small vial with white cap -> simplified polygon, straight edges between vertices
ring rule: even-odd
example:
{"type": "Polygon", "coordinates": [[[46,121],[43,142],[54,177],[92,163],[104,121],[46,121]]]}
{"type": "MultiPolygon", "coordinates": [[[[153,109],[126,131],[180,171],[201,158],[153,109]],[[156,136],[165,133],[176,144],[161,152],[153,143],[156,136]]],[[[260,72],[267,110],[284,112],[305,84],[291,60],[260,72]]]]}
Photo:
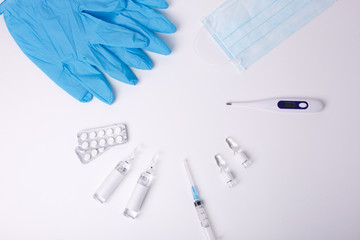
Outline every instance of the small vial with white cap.
{"type": "Polygon", "coordinates": [[[93,195],[94,199],[95,199],[102,203],[106,202],[107,200],[113,193],[119,185],[129,171],[131,166],[131,164],[135,158],[138,152],[138,149],[135,149],[132,153],[126,160],[122,161],[120,161],[107,177],[97,190],[95,194],[93,195]]]}
{"type": "Polygon", "coordinates": [[[245,152],[244,151],[238,144],[235,140],[230,137],[229,137],[225,139],[227,140],[226,141],[229,146],[233,151],[235,156],[240,160],[242,165],[246,168],[253,164],[253,161],[249,159],[245,152]]]}
{"type": "Polygon", "coordinates": [[[151,163],[146,171],[141,174],[135,187],[127,204],[124,212],[124,216],[134,219],[137,217],[140,212],[142,204],[144,200],[152,182],[154,177],[155,168],[158,161],[158,157],[159,156],[155,155],[151,162],[151,163]]]}
{"type": "Polygon", "coordinates": [[[224,158],[219,154],[218,154],[216,155],[215,156],[215,160],[217,165],[220,169],[220,172],[224,178],[226,182],[230,188],[234,186],[238,183],[237,179],[236,179],[230,170],[230,169],[224,158]]]}

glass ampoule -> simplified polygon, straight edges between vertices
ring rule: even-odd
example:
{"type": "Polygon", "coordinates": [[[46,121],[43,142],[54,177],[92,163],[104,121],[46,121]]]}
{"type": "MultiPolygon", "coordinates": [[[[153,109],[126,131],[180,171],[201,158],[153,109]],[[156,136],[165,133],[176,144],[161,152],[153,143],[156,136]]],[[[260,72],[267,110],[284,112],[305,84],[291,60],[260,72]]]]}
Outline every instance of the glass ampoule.
{"type": "Polygon", "coordinates": [[[140,212],[142,204],[144,200],[152,182],[154,177],[155,169],[156,165],[158,161],[158,156],[156,156],[152,159],[151,163],[145,172],[141,173],[136,185],[127,204],[124,212],[124,216],[134,219],[137,217],[140,212]]]}
{"type": "Polygon", "coordinates": [[[219,154],[215,155],[215,160],[217,165],[220,169],[220,172],[222,175],[227,184],[230,188],[234,186],[238,183],[237,179],[235,178],[230,169],[224,158],[219,154]]]}
{"type": "Polygon", "coordinates": [[[129,171],[131,167],[131,164],[135,158],[137,154],[137,149],[135,149],[131,155],[124,160],[119,162],[116,166],[110,173],[97,190],[93,197],[97,200],[102,203],[106,202],[108,199],[113,193],[119,185],[120,183],[125,177],[129,171]]]}
{"type": "Polygon", "coordinates": [[[244,151],[235,140],[230,137],[226,138],[226,141],[229,146],[233,151],[235,156],[239,159],[244,168],[246,168],[253,164],[253,161],[250,159],[249,158],[244,151]]]}

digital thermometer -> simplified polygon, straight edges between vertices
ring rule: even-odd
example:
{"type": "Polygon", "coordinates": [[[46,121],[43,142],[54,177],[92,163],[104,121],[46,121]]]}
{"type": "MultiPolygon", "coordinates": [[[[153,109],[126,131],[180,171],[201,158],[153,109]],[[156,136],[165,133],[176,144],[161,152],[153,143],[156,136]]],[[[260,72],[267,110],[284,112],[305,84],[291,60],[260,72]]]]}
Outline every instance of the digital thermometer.
{"type": "Polygon", "coordinates": [[[319,99],[303,98],[275,98],[271,99],[267,99],[251,101],[237,102],[229,102],[225,105],[234,105],[245,108],[254,109],[258,109],[271,111],[286,112],[309,113],[313,113],[322,111],[325,106],[323,102],[319,99]]]}

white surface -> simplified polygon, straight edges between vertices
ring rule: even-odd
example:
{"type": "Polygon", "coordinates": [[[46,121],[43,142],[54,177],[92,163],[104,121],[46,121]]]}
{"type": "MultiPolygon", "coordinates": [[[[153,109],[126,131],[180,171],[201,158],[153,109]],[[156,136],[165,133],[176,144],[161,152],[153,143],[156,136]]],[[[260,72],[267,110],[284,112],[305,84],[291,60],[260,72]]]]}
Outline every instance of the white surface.
{"type": "Polygon", "coordinates": [[[170,56],[151,55],[156,67],[151,71],[135,71],[140,80],[139,86],[128,86],[112,79],[111,83],[116,93],[116,102],[110,107],[97,100],[84,104],[77,102],[61,90],[23,55],[7,31],[2,16],[0,22],[0,92],[1,123],[0,140],[0,239],[72,240],[125,239],[205,239],[198,222],[182,160],[187,157],[216,234],[224,240],[254,239],[295,240],[311,239],[342,240],[360,239],[360,125],[360,86],[359,75],[360,41],[359,14],[360,2],[356,0],[341,0],[242,74],[231,63],[215,67],[203,62],[193,51],[193,40],[201,28],[200,19],[218,6],[221,0],[178,1],[172,0],[166,14],[178,27],[178,33],[162,36],[174,51],[170,56]],[[110,124],[123,121],[128,124],[129,143],[115,147],[88,165],[82,165],[74,152],[77,132],[82,129],[110,124]],[[280,96],[313,97],[326,101],[326,109],[318,114],[293,115],[229,108],[225,104],[228,100],[240,101],[280,96]],[[121,215],[138,177],[158,149],[163,153],[155,179],[137,220],[132,220],[121,215]],[[91,195],[118,161],[128,156],[136,145],[142,143],[147,147],[107,204],[99,204],[91,195]],[[222,153],[241,182],[230,190],[223,181],[214,160],[215,153],[222,153]],[[246,171],[233,157],[224,139],[232,135],[256,163],[246,171]]]}

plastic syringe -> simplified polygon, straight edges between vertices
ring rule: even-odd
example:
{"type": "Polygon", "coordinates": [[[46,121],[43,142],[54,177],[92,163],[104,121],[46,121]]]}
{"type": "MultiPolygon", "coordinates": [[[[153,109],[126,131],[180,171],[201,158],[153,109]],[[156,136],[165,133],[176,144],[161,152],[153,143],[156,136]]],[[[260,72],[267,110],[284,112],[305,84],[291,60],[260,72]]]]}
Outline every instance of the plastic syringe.
{"type": "Polygon", "coordinates": [[[199,199],[199,195],[196,189],[194,181],[190,171],[189,166],[187,160],[184,160],[185,169],[191,186],[192,194],[194,201],[195,208],[200,222],[203,229],[208,240],[216,240],[216,238],[213,232],[207,215],[202,201],[199,199]]]}

